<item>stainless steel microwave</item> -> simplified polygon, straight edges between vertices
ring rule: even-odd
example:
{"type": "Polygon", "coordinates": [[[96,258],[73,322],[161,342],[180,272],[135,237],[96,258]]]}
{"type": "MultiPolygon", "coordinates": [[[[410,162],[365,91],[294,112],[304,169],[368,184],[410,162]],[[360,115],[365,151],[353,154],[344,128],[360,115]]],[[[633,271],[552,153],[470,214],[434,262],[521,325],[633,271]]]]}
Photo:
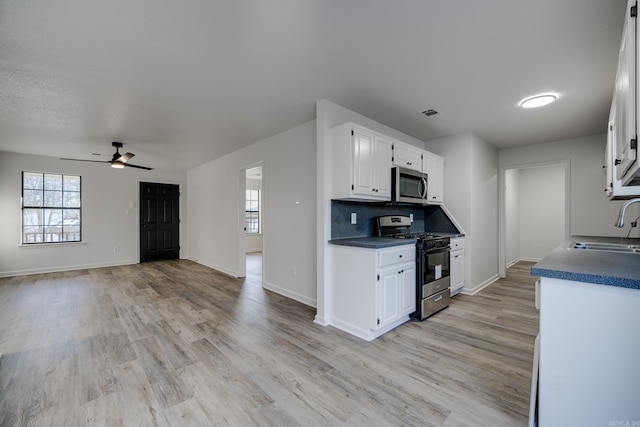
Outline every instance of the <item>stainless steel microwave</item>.
{"type": "Polygon", "coordinates": [[[428,175],[417,171],[398,167],[392,167],[392,200],[396,202],[404,202],[411,203],[426,204],[427,202],[428,175]]]}

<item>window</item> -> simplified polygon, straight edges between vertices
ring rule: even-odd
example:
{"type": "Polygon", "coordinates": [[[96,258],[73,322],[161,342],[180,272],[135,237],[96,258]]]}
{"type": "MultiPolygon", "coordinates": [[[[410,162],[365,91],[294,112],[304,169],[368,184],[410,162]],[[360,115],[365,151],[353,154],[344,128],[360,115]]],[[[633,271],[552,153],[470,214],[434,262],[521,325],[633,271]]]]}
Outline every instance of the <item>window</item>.
{"type": "Polygon", "coordinates": [[[23,172],[22,177],[22,244],[75,242],[81,241],[81,177],[77,176],[34,172],[23,172]]]}
{"type": "Polygon", "coordinates": [[[260,190],[256,190],[246,189],[246,214],[245,229],[247,234],[260,234],[260,190]]]}

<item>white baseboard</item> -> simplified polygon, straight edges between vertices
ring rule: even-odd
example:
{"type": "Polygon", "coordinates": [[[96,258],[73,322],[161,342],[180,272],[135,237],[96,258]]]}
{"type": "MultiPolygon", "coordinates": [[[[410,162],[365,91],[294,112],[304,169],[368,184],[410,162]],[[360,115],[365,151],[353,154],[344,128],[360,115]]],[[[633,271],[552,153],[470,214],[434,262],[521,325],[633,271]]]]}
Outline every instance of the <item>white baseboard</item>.
{"type": "Polygon", "coordinates": [[[510,268],[511,267],[517,263],[521,261],[530,262],[538,262],[542,259],[540,258],[539,258],[519,257],[511,261],[506,264],[506,268],[510,268]]]}
{"type": "Polygon", "coordinates": [[[238,278],[240,277],[237,271],[232,271],[215,264],[210,263],[196,259],[189,259],[192,261],[202,265],[220,272],[233,278],[238,278]]]}
{"type": "Polygon", "coordinates": [[[488,286],[496,281],[500,278],[497,274],[472,288],[468,289],[465,287],[462,291],[461,293],[465,295],[471,295],[471,296],[476,294],[488,286]]]}
{"type": "Polygon", "coordinates": [[[136,260],[125,260],[117,262],[94,263],[81,265],[75,265],[54,267],[34,268],[36,269],[19,270],[0,272],[0,277],[10,277],[37,274],[52,273],[88,269],[110,267],[137,264],[139,260],[135,259],[136,260]]]}
{"type": "Polygon", "coordinates": [[[519,261],[534,262],[540,262],[541,260],[541,258],[540,258],[523,257],[519,258],[519,261]]]}
{"type": "MultiPolygon", "coordinates": [[[[271,291],[309,306],[315,308],[317,307],[317,303],[315,299],[306,296],[267,282],[263,281],[262,286],[263,288],[271,291]]],[[[224,269],[219,266],[198,260],[192,258],[192,261],[208,267],[235,278],[239,278],[238,274],[229,270],[224,269]]]]}
{"type": "Polygon", "coordinates": [[[263,281],[263,288],[279,294],[297,301],[310,307],[317,308],[317,303],[316,299],[310,298],[306,296],[282,287],[263,281]]]}
{"type": "Polygon", "coordinates": [[[367,329],[359,327],[347,322],[342,321],[338,319],[332,318],[330,325],[336,328],[362,339],[366,341],[371,341],[379,337],[385,333],[401,325],[409,320],[409,316],[405,316],[378,330],[367,329]]]}
{"type": "Polygon", "coordinates": [[[328,326],[329,324],[329,322],[327,318],[323,316],[316,314],[316,315],[313,322],[322,326],[328,326]]]}

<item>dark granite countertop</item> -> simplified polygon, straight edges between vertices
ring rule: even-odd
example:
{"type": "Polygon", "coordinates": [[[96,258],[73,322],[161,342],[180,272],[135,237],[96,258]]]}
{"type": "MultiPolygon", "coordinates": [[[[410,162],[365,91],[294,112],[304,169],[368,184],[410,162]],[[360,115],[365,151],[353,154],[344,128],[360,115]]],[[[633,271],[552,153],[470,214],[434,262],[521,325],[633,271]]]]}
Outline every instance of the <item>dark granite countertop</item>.
{"type": "Polygon", "coordinates": [[[531,275],[538,276],[621,287],[633,289],[640,289],[640,253],[624,253],[594,250],[573,249],[574,242],[610,243],[616,243],[636,245],[640,245],[640,239],[631,238],[596,237],[588,236],[574,236],[553,251],[546,257],[531,268],[531,275]]]}
{"type": "Polygon", "coordinates": [[[454,238],[465,237],[465,234],[463,233],[443,233],[435,232],[437,235],[445,237],[454,238]]]}
{"type": "Polygon", "coordinates": [[[342,238],[329,240],[329,244],[367,248],[378,249],[382,248],[412,244],[416,244],[416,239],[402,239],[383,237],[357,237],[353,238],[342,238]]]}

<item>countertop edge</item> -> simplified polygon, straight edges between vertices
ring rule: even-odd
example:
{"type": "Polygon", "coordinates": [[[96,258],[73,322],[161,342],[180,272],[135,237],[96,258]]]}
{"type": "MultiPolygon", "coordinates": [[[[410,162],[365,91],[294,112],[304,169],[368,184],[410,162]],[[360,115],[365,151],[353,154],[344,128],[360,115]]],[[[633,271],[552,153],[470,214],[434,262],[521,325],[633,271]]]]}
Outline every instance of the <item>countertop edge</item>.
{"type": "MultiPolygon", "coordinates": [[[[532,267],[531,274],[535,276],[552,278],[564,280],[625,288],[629,289],[640,290],[640,255],[634,254],[621,254],[604,251],[586,251],[572,248],[573,243],[577,241],[617,241],[621,240],[608,237],[586,236],[573,236],[532,267]]],[[[622,239],[626,241],[631,239],[622,239]]]]}
{"type": "Polygon", "coordinates": [[[415,239],[402,239],[378,237],[361,237],[357,238],[344,238],[332,239],[327,242],[332,245],[355,247],[362,248],[378,249],[390,247],[415,244],[417,240],[415,239]]]}

